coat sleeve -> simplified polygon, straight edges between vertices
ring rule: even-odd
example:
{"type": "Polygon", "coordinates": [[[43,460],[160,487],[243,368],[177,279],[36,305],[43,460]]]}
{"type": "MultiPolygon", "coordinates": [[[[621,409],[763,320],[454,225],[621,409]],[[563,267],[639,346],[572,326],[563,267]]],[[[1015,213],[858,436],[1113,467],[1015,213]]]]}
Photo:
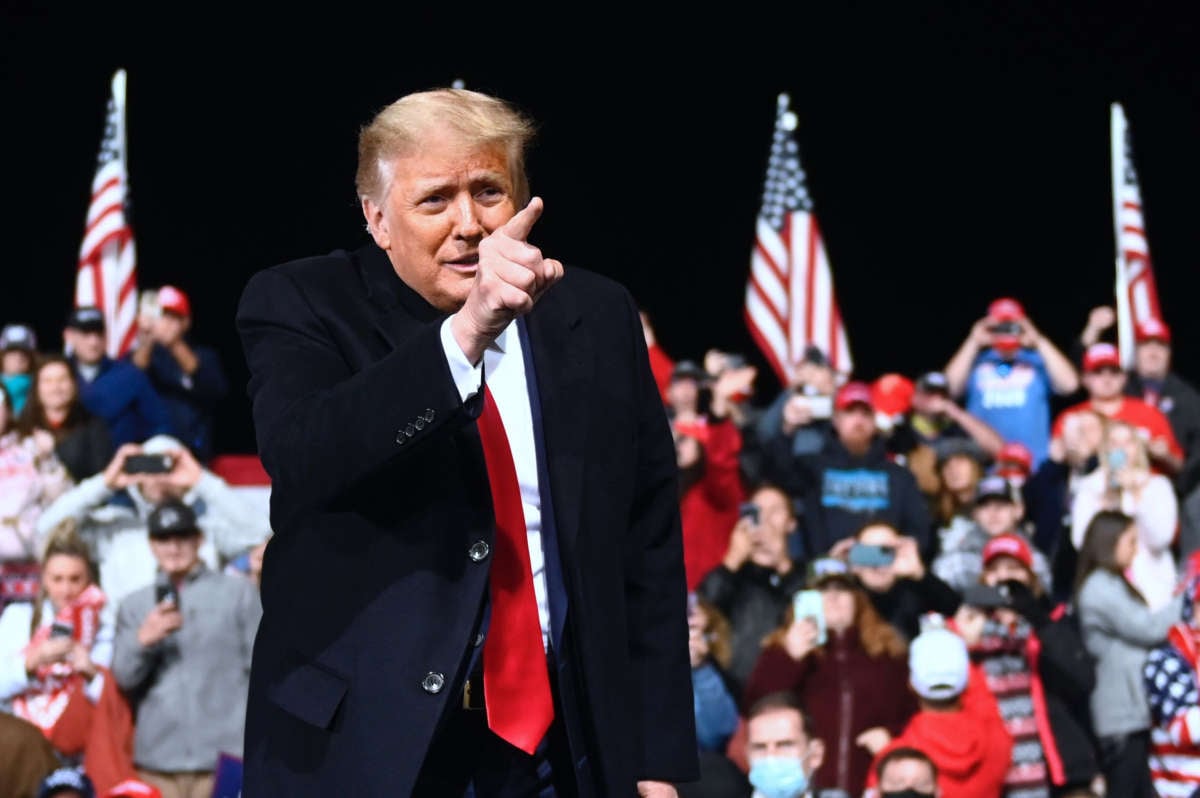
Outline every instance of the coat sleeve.
{"type": "Polygon", "coordinates": [[[639,694],[641,758],[635,769],[639,780],[690,781],[699,776],[687,637],[686,588],[678,491],[679,481],[675,449],[666,413],[652,373],[635,303],[626,295],[628,322],[633,328],[635,347],[632,353],[638,413],[636,462],[632,464],[636,488],[630,513],[629,552],[625,565],[624,587],[632,678],[639,694]]]}
{"type": "MultiPolygon", "coordinates": [[[[386,356],[356,372],[299,283],[290,274],[270,268],[251,277],[240,299],[236,322],[250,374],[249,391],[258,449],[275,491],[289,495],[288,507],[294,514],[325,507],[398,458],[406,458],[459,426],[451,422],[470,420],[450,373],[437,322],[424,325],[386,356]]],[[[660,398],[655,407],[663,414],[660,398]]]]}

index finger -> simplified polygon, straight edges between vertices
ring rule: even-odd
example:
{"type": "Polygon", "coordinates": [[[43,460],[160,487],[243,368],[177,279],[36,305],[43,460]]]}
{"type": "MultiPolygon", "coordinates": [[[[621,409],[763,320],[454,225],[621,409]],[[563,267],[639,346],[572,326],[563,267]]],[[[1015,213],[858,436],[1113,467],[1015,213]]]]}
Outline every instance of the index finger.
{"type": "Polygon", "coordinates": [[[544,208],[544,203],[540,197],[533,197],[525,207],[518,212],[501,228],[501,232],[511,238],[522,241],[526,240],[534,224],[540,217],[544,208]]]}

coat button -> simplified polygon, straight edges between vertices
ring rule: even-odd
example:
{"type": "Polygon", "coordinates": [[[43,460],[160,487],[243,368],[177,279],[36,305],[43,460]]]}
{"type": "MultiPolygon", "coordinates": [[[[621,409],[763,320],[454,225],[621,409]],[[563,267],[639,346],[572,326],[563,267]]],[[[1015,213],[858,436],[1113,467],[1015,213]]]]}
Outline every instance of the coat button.
{"type": "Polygon", "coordinates": [[[404,445],[408,439],[405,435],[403,430],[399,430],[396,436],[395,441],[396,445],[404,445]]]}
{"type": "Polygon", "coordinates": [[[421,686],[424,691],[431,695],[439,693],[443,688],[445,684],[445,679],[444,674],[437,672],[428,672],[421,682],[421,686]]]}
{"type": "Polygon", "coordinates": [[[422,417],[427,423],[431,423],[435,417],[435,410],[431,408],[427,408],[424,413],[422,417]]]}
{"type": "Polygon", "coordinates": [[[409,438],[413,437],[416,431],[416,429],[412,423],[410,423],[405,426],[404,430],[404,434],[409,438]]]}
{"type": "Polygon", "coordinates": [[[414,420],[413,425],[415,429],[419,431],[424,429],[427,423],[422,416],[419,416],[414,420]]]}
{"type": "Polygon", "coordinates": [[[468,556],[472,561],[477,563],[482,561],[487,558],[490,552],[490,547],[485,541],[479,540],[472,544],[468,551],[468,556]]]}

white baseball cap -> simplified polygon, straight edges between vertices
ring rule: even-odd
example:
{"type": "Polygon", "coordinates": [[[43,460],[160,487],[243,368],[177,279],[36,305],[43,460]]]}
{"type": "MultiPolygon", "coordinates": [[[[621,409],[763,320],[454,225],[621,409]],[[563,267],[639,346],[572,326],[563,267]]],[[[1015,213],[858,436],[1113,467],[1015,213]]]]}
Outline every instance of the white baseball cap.
{"type": "Polygon", "coordinates": [[[921,632],[910,644],[909,655],[910,683],[919,696],[931,700],[943,700],[953,698],[961,693],[967,685],[969,669],[969,659],[966,643],[960,636],[945,628],[934,627],[921,632]]]}

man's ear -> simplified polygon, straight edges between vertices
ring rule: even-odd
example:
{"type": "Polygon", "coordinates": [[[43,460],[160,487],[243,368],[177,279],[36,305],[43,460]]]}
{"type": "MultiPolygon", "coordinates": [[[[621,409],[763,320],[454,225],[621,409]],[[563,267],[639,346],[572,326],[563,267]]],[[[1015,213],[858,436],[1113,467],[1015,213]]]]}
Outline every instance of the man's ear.
{"type": "Polygon", "coordinates": [[[825,752],[825,743],[820,739],[814,739],[809,743],[808,752],[805,759],[810,774],[816,772],[824,762],[825,752]]]}
{"type": "Polygon", "coordinates": [[[382,249],[386,250],[390,248],[390,234],[387,221],[382,208],[369,198],[363,198],[361,203],[367,229],[377,245],[382,249]]]}

